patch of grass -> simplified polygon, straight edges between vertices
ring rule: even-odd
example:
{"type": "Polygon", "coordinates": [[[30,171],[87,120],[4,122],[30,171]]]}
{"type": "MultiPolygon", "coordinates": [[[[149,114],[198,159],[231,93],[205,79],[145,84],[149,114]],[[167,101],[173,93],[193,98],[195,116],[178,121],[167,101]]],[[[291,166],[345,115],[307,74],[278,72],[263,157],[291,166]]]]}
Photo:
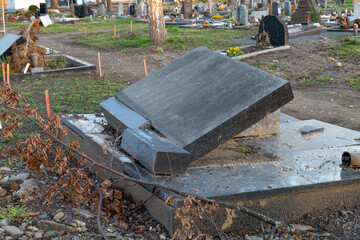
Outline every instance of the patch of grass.
{"type": "Polygon", "coordinates": [[[360,74],[359,74],[354,78],[346,78],[344,79],[347,83],[348,84],[353,88],[360,90],[360,74]]]}
{"type": "Polygon", "coordinates": [[[330,48],[338,55],[343,57],[346,56],[354,56],[352,57],[360,56],[360,41],[358,41],[355,39],[352,40],[344,43],[344,44],[338,46],[334,46],[330,48]]]}
{"type": "Polygon", "coordinates": [[[44,114],[46,113],[44,91],[48,89],[49,93],[51,111],[57,114],[82,113],[93,113],[99,111],[99,103],[114,95],[125,87],[124,80],[111,76],[100,78],[87,75],[66,75],[64,76],[55,76],[23,81],[25,82],[14,82],[13,84],[14,88],[24,93],[27,100],[30,105],[39,109],[40,113],[44,114]]]}
{"type": "Polygon", "coordinates": [[[265,65],[267,64],[263,62],[255,62],[253,65],[253,66],[258,68],[265,65]]]}
{"type": "MultiPolygon", "coordinates": [[[[162,45],[163,52],[189,50],[201,46],[205,46],[211,49],[223,49],[234,45],[234,40],[246,36],[254,35],[256,31],[255,27],[249,30],[241,29],[243,30],[213,29],[195,29],[179,28],[175,26],[168,26],[166,27],[169,39],[166,43],[162,45]]],[[[154,50],[156,51],[157,47],[150,41],[147,27],[135,29],[132,33],[127,29],[120,30],[115,39],[112,32],[103,32],[89,33],[86,38],[81,34],[72,34],[70,37],[74,39],[79,44],[92,47],[109,50],[114,49],[118,49],[134,53],[135,52],[148,52],[154,50]]]]}
{"type": "Polygon", "coordinates": [[[7,207],[0,207],[0,221],[5,220],[3,219],[7,219],[10,221],[17,220],[20,216],[21,215],[26,213],[26,206],[13,206],[9,204],[7,207]]]}
{"type": "MultiPolygon", "coordinates": [[[[115,24],[117,29],[130,29],[131,20],[125,19],[116,20],[112,21],[105,21],[100,19],[95,21],[100,23],[98,24],[94,24],[90,22],[81,20],[82,21],[77,21],[77,24],[69,24],[55,23],[47,27],[42,27],[41,30],[44,33],[54,33],[75,32],[84,32],[84,28],[86,27],[87,32],[105,30],[112,31],[115,24]]],[[[7,27],[15,28],[17,29],[21,29],[26,26],[30,25],[30,22],[25,23],[19,22],[10,22],[12,23],[7,23],[7,27]]],[[[149,25],[145,23],[140,23],[133,21],[133,28],[135,29],[139,27],[146,27],[149,25]]]]}

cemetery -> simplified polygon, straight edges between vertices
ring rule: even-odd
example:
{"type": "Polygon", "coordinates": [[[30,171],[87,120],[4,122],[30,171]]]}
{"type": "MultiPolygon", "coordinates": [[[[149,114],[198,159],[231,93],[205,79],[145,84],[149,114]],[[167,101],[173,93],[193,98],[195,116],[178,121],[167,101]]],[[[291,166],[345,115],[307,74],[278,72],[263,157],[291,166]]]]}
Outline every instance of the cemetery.
{"type": "Polygon", "coordinates": [[[326,239],[358,239],[360,180],[360,43],[358,32],[360,17],[360,1],[295,0],[291,1],[200,1],[164,2],[157,5],[152,1],[41,1],[32,6],[14,5],[4,0],[1,3],[0,34],[1,77],[0,108],[0,236],[6,239],[326,239]]]}

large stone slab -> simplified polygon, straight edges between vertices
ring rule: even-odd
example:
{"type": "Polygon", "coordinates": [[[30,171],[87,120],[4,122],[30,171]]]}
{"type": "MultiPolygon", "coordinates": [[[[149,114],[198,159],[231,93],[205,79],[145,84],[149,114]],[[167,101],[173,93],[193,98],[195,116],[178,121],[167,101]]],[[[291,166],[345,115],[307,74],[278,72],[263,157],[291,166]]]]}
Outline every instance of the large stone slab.
{"type": "Polygon", "coordinates": [[[5,55],[5,56],[9,54],[11,52],[11,48],[12,44],[16,42],[20,39],[22,38],[22,39],[24,38],[19,35],[13,34],[4,34],[3,37],[0,38],[0,56],[5,55]]]}
{"type": "Polygon", "coordinates": [[[150,128],[151,126],[150,122],[137,113],[132,110],[122,103],[114,98],[110,98],[100,103],[101,109],[109,124],[112,127],[119,133],[123,132],[127,128],[138,128],[143,129],[150,128]]]}
{"type": "Polygon", "coordinates": [[[159,136],[154,132],[149,130],[133,129],[127,128],[123,133],[123,138],[121,144],[121,148],[138,161],[152,173],[161,174],[184,174],[189,163],[189,153],[168,140],[159,136]]]}
{"type": "Polygon", "coordinates": [[[193,161],[230,139],[284,105],[293,99],[293,94],[289,83],[285,80],[238,61],[222,55],[204,47],[200,47],[191,51],[120,92],[116,94],[116,98],[150,121],[153,127],[165,136],[190,153],[190,160],[193,161]]]}

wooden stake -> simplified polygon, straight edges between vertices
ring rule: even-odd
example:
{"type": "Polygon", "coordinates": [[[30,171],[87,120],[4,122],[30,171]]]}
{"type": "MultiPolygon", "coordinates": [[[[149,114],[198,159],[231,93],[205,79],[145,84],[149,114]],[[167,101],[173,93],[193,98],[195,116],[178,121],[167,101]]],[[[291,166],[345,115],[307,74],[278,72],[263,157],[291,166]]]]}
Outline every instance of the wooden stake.
{"type": "Polygon", "coordinates": [[[45,90],[45,97],[46,103],[47,115],[49,119],[50,114],[50,110],[49,97],[48,90],[45,90]]]}
{"type": "Polygon", "coordinates": [[[87,35],[86,32],[86,27],[84,27],[84,31],[85,37],[85,39],[87,35]]]}
{"type": "Polygon", "coordinates": [[[6,74],[5,67],[5,63],[2,63],[2,67],[3,77],[4,86],[6,83],[6,74]]]}
{"type": "Polygon", "coordinates": [[[132,22],[131,20],[130,30],[132,33],[132,22]]]}
{"type": "Polygon", "coordinates": [[[114,24],[114,37],[116,37],[116,26],[114,24]]]}
{"type": "Polygon", "coordinates": [[[10,67],[8,63],[6,67],[7,67],[7,71],[6,69],[7,73],[7,83],[10,87],[10,67]]]}
{"type": "Polygon", "coordinates": [[[143,61],[144,65],[145,75],[148,76],[146,62],[145,58],[143,61]]]}
{"type": "Polygon", "coordinates": [[[98,52],[98,56],[99,70],[99,75],[101,79],[102,76],[101,64],[100,53],[100,52],[98,52]]]}

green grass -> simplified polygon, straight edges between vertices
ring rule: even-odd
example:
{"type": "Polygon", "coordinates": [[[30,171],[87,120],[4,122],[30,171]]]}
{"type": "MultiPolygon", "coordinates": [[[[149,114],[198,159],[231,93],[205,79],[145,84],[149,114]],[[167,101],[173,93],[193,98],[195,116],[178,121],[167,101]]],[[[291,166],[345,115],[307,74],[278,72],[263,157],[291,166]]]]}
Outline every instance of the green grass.
{"type": "Polygon", "coordinates": [[[10,204],[6,206],[8,207],[0,207],[0,221],[5,220],[3,219],[8,219],[9,221],[13,221],[18,219],[22,214],[26,214],[26,206],[11,206],[10,204]]]}
{"type": "Polygon", "coordinates": [[[359,74],[354,78],[346,78],[344,79],[347,83],[348,84],[353,88],[360,90],[360,74],[359,74]]]}
{"type": "Polygon", "coordinates": [[[334,46],[330,48],[333,50],[334,50],[335,54],[336,54],[342,57],[346,57],[351,56],[355,57],[360,56],[360,41],[358,41],[355,39],[352,40],[344,43],[344,44],[338,46],[334,46]]]}
{"type": "MultiPolygon", "coordinates": [[[[233,46],[236,39],[246,36],[254,35],[257,32],[255,28],[248,30],[208,29],[197,29],[179,28],[175,26],[166,26],[169,39],[161,48],[167,51],[176,51],[189,50],[201,46],[205,46],[211,49],[221,49],[233,46]]],[[[85,39],[84,34],[72,34],[71,37],[77,42],[75,43],[91,47],[98,48],[106,50],[117,49],[134,53],[137,52],[158,51],[158,47],[149,41],[149,35],[147,27],[135,29],[132,33],[128,29],[124,30],[120,30],[116,37],[113,36],[113,32],[103,32],[89,33],[85,39]]]]}
{"type": "Polygon", "coordinates": [[[22,82],[14,81],[12,86],[25,94],[26,99],[30,105],[39,109],[41,113],[45,113],[45,104],[44,91],[48,89],[49,93],[51,111],[57,114],[82,113],[92,113],[100,110],[98,104],[102,101],[114,95],[125,87],[123,80],[115,77],[110,76],[101,78],[85,75],[75,76],[69,75],[58,76],[36,79],[28,79],[22,82]]]}
{"type": "MultiPolygon", "coordinates": [[[[118,30],[123,28],[130,29],[130,24],[131,20],[125,19],[120,20],[107,21],[101,20],[96,20],[96,22],[100,22],[100,24],[92,24],[87,21],[78,21],[79,24],[67,24],[55,23],[47,27],[42,27],[41,29],[43,33],[55,33],[76,32],[84,32],[84,28],[86,27],[87,32],[95,31],[108,30],[113,30],[114,24],[118,30]]],[[[25,23],[21,22],[9,22],[6,27],[21,29],[26,26],[30,24],[29,22],[25,23]]],[[[138,23],[133,20],[133,28],[135,29],[139,27],[146,27],[149,25],[145,23],[138,23]]]]}

